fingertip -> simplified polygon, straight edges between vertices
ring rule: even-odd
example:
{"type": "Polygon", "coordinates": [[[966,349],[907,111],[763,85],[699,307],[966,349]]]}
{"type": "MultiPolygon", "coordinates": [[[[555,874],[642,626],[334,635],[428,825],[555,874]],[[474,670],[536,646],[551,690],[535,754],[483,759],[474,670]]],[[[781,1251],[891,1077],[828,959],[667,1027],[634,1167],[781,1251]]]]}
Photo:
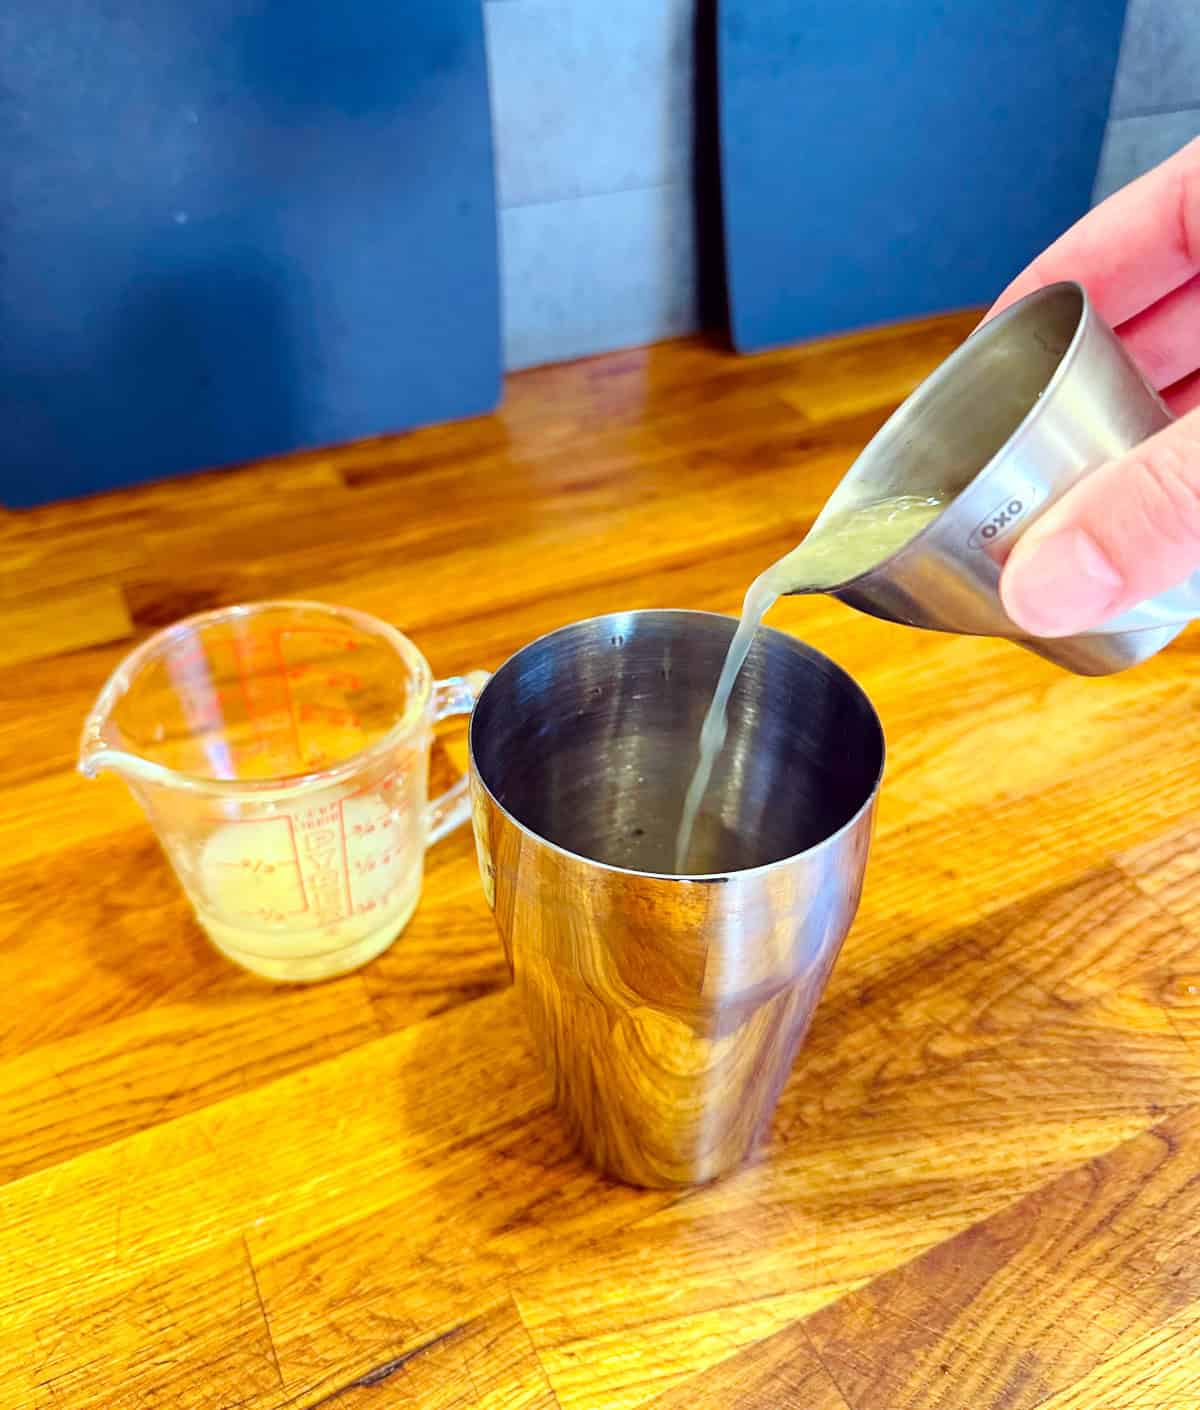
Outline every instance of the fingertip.
{"type": "Polygon", "coordinates": [[[1124,578],[1096,540],[1085,528],[1071,526],[1040,536],[1028,545],[1018,544],[1001,576],[1000,593],[1005,612],[1018,627],[1034,636],[1051,638],[1071,635],[1096,627],[1115,611],[1124,591],[1124,578]]]}

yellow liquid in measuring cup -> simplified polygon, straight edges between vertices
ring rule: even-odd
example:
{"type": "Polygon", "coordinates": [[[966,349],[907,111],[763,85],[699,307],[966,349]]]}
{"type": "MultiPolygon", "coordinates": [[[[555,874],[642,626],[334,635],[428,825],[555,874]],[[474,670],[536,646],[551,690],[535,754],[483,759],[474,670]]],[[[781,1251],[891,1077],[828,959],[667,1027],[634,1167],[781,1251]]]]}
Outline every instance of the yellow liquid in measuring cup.
{"type": "Polygon", "coordinates": [[[715,692],[701,730],[698,761],[689,785],[676,841],[675,872],[686,875],[696,821],[726,737],[728,700],[752,645],[755,632],[774,603],[785,593],[825,591],[873,569],[905,544],[938,515],[947,501],[939,496],[895,496],[850,509],[824,520],[795,548],[763,572],[747,591],[738,628],[729,648],[715,692]]]}
{"type": "Polygon", "coordinates": [[[416,809],[391,806],[379,793],[349,796],[305,809],[220,824],[207,839],[200,854],[192,891],[197,917],[214,944],[231,959],[258,974],[281,981],[322,979],[354,969],[383,952],[409,921],[420,897],[424,847],[415,827],[416,809]]]}

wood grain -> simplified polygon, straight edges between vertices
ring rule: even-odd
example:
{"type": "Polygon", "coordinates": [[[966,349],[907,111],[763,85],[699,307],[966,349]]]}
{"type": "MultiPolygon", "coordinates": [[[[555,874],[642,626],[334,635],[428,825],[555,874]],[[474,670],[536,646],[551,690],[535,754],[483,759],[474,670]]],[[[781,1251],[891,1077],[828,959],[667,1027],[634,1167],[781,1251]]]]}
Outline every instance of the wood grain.
{"type": "Polygon", "coordinates": [[[6,603],[4,607],[4,631],[0,641],[0,666],[16,665],[48,655],[53,656],[104,643],[129,640],[133,626],[126,603],[119,586],[101,583],[57,593],[49,597],[39,594],[33,598],[6,603]]]}
{"type": "MultiPolygon", "coordinates": [[[[0,1296],[0,1406],[25,1407],[505,1410],[1194,1410],[1200,1403],[1200,769],[1200,638],[1192,631],[1138,671],[1105,680],[1076,679],[1007,644],[906,632],[822,601],[785,600],[771,619],[829,653],[864,683],[884,718],[890,755],[865,897],[759,1159],[733,1177],[684,1195],[615,1186],[580,1162],[556,1118],[513,993],[466,833],[431,851],[422,906],[400,943],[361,973],[311,989],[271,986],[231,967],[205,943],[136,805],[116,781],[85,782],[72,773],[78,726],[99,685],[135,639],[191,610],[269,594],[324,597],[379,613],[415,634],[438,674],[491,666],[543,631],[598,612],[658,605],[733,611],[750,576],[797,538],[857,449],[894,404],[971,329],[967,315],[739,360],[692,340],[516,376],[496,417],[0,518],[0,1296]]],[[[435,759],[440,784],[463,763],[461,731],[435,759]]]]}

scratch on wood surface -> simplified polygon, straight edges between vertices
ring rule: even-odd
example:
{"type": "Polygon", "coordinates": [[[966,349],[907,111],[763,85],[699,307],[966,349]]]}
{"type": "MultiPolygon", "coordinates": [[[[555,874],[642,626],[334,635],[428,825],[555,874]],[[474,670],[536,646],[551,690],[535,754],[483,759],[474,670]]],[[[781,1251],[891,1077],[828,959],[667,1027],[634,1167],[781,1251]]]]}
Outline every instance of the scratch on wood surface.
{"type": "Polygon", "coordinates": [[[436,1347],[457,1339],[467,1332],[472,1323],[468,1322],[457,1326],[369,1370],[352,1381],[336,1389],[311,1405],[308,1410],[318,1410],[354,1390],[373,1387],[385,1381],[402,1369],[405,1365],[436,1347]]]}
{"type": "Polygon", "coordinates": [[[258,1308],[266,1335],[270,1356],[279,1385],[283,1387],[284,1381],[270,1323],[258,1280],[258,1275],[250,1251],[248,1243],[244,1235],[241,1240],[258,1308]]]}

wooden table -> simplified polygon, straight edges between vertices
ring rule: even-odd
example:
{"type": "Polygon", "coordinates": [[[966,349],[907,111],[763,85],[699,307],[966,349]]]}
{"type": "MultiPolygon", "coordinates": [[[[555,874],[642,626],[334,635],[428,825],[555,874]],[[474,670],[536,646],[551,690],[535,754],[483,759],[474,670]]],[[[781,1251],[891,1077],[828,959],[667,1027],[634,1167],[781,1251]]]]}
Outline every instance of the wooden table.
{"type": "MultiPolygon", "coordinates": [[[[499,416],[242,471],[187,479],[0,520],[0,926],[0,1407],[257,1407],[738,1410],[1179,1410],[1200,1405],[1200,687],[1195,634],[1125,677],[1079,680],[1008,644],[906,632],[823,601],[786,600],[772,619],[830,653],[864,683],[883,715],[891,752],[866,896],[760,1161],[724,1183],[683,1195],[619,1188],[587,1170],[568,1149],[527,1045],[465,831],[433,849],[418,916],[393,951],[357,974],[316,987],[273,987],[229,966],[204,941],[142,815],[118,781],[84,782],[71,771],[84,709],[131,642],[197,608],[283,593],[343,602],[389,617],[419,640],[439,674],[495,664],[541,631],[602,610],[670,605],[733,610],[750,575],[798,538],[836,479],[889,408],[967,332],[972,319],[956,317],[743,361],[690,341],[514,377],[499,416]]],[[[462,733],[450,737],[437,772],[462,763],[462,733]]]]}

